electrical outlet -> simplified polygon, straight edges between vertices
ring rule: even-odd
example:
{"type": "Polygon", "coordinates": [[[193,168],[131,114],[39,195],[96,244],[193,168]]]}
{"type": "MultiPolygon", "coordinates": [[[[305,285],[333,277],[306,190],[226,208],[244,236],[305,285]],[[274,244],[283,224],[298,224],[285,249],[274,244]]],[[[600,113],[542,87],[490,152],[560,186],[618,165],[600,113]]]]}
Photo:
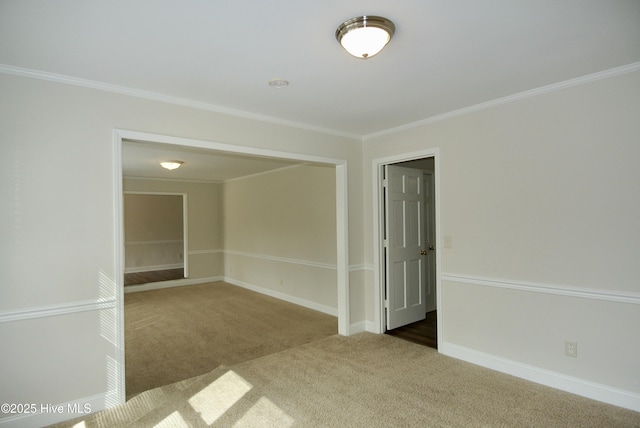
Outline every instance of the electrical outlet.
{"type": "Polygon", "coordinates": [[[573,357],[577,357],[577,342],[569,341],[565,341],[565,355],[568,356],[573,357]]]}

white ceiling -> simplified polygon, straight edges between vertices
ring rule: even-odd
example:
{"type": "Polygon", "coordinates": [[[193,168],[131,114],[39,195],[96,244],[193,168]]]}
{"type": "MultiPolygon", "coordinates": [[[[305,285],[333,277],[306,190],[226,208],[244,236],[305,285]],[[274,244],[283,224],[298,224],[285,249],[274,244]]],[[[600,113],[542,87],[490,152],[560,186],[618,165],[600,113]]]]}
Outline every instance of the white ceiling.
{"type": "Polygon", "coordinates": [[[140,177],[181,180],[192,180],[212,182],[222,182],[236,178],[249,176],[287,167],[302,163],[300,162],[281,159],[230,154],[210,150],[136,141],[124,141],[122,147],[122,168],[124,177],[140,177]],[[180,168],[170,171],[160,167],[160,161],[177,160],[185,162],[180,168]]]}
{"type": "Polygon", "coordinates": [[[210,109],[360,137],[510,95],[640,61],[640,1],[636,0],[361,0],[340,1],[136,0],[87,1],[83,0],[0,0],[0,71],[27,69],[154,93],[199,103],[210,109]],[[388,46],[377,56],[364,61],[350,57],[335,40],[335,29],[346,19],[365,14],[386,16],[396,24],[396,33],[388,46]],[[272,78],[285,78],[292,84],[279,90],[267,85],[272,78]]]}

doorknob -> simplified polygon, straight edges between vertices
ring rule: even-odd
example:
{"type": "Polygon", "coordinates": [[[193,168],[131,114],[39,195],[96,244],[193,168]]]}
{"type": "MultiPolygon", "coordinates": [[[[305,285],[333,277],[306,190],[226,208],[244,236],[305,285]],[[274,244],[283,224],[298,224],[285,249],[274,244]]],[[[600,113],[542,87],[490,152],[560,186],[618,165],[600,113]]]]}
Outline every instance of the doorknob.
{"type": "Polygon", "coordinates": [[[420,255],[426,255],[427,253],[427,251],[425,250],[421,250],[420,253],[420,255]]]}
{"type": "Polygon", "coordinates": [[[429,250],[432,251],[436,250],[435,249],[435,247],[433,246],[429,246],[429,250]]]}

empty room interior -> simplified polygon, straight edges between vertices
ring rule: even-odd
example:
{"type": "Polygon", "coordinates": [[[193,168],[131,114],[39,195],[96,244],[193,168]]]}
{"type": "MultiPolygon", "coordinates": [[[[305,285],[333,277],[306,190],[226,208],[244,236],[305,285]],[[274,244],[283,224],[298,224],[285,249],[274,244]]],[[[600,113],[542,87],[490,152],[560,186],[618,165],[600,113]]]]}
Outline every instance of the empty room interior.
{"type": "Polygon", "coordinates": [[[62,426],[640,426],[640,263],[640,168],[640,3],[634,0],[571,2],[472,1],[303,3],[287,0],[275,6],[258,2],[105,2],[11,0],[0,2],[0,144],[5,160],[0,179],[2,253],[0,275],[0,427],[62,426]]]}
{"type": "Polygon", "coordinates": [[[126,395],[131,397],[150,389],[201,375],[222,364],[237,363],[325,337],[337,334],[336,229],[336,191],[335,168],[330,165],[225,153],[136,141],[124,141],[122,151],[125,300],[126,395]],[[159,167],[158,159],[181,159],[180,177],[159,167]],[[165,289],[196,284],[212,286],[173,290],[165,289]],[[229,291],[229,284],[254,292],[229,291]],[[196,318],[193,308],[199,304],[203,319],[196,318]],[[261,298],[256,293],[275,298],[261,298]]]}

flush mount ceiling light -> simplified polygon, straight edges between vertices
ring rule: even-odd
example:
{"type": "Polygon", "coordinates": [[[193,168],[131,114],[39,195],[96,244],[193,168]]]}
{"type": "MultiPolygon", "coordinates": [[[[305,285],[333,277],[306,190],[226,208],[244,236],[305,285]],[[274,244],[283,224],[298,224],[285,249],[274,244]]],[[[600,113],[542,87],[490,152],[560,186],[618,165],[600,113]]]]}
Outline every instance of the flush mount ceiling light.
{"type": "Polygon", "coordinates": [[[284,79],[273,79],[268,82],[269,86],[280,89],[289,86],[289,81],[288,81],[284,79]]]}
{"type": "Polygon", "coordinates": [[[171,161],[165,161],[160,163],[160,165],[164,168],[169,170],[173,170],[179,168],[184,162],[182,161],[175,160],[171,161]]]}
{"type": "Polygon", "coordinates": [[[346,51],[355,57],[365,59],[372,57],[381,51],[391,39],[395,31],[395,25],[389,20],[383,17],[375,16],[361,16],[347,20],[338,27],[335,34],[336,38],[346,51]]]}

